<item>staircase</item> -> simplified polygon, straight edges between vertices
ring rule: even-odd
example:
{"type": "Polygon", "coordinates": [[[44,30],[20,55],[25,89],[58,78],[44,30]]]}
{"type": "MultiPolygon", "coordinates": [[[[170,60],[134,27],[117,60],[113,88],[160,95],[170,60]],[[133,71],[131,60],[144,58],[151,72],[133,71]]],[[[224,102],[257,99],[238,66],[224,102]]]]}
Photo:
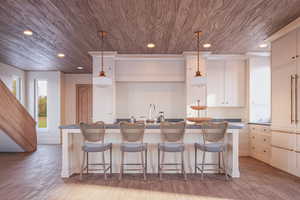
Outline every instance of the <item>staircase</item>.
{"type": "Polygon", "coordinates": [[[26,152],[32,152],[36,150],[37,146],[36,125],[35,121],[24,107],[16,98],[0,79],[0,130],[1,130],[26,152]]]}

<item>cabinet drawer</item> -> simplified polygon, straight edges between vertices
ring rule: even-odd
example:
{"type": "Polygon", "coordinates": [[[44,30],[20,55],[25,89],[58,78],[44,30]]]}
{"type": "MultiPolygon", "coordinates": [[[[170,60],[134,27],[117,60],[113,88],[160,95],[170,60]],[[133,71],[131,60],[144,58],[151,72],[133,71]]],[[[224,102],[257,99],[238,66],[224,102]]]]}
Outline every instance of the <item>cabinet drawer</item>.
{"type": "Polygon", "coordinates": [[[296,151],[300,152],[300,134],[298,133],[297,132],[296,139],[296,151]]]}
{"type": "Polygon", "coordinates": [[[258,141],[260,141],[258,142],[265,146],[270,146],[271,142],[271,137],[268,135],[259,135],[258,141]]]}
{"type": "Polygon", "coordinates": [[[296,153],[296,160],[297,158],[296,163],[296,170],[294,175],[295,175],[299,177],[300,177],[300,152],[298,153],[296,153]]]}
{"type": "Polygon", "coordinates": [[[272,130],[271,142],[272,146],[275,146],[291,150],[295,150],[296,146],[296,134],[292,133],[281,132],[273,131],[272,130]]]}
{"type": "Polygon", "coordinates": [[[289,173],[295,174],[296,168],[296,152],[283,149],[275,147],[272,147],[271,154],[272,154],[271,159],[271,165],[276,168],[280,169],[289,173]]]}

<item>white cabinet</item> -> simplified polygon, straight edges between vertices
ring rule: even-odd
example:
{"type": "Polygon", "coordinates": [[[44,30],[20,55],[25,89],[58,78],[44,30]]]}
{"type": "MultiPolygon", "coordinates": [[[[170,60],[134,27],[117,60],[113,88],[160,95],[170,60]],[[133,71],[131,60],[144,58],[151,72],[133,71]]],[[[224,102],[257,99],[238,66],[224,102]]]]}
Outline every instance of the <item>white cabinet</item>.
{"type": "Polygon", "coordinates": [[[295,30],[280,38],[272,43],[271,56],[272,54],[272,68],[273,68],[287,64],[293,60],[294,60],[297,54],[297,30],[295,30]]]}
{"type": "Polygon", "coordinates": [[[276,130],[292,131],[292,133],[296,129],[300,128],[299,119],[300,109],[298,105],[300,105],[300,101],[298,97],[299,91],[299,84],[300,66],[299,62],[300,46],[300,28],[291,32],[280,38],[272,43],[271,55],[272,59],[272,68],[271,66],[272,74],[272,128],[276,130]]]}
{"type": "Polygon", "coordinates": [[[300,107],[299,109],[300,101],[298,95],[300,91],[299,88],[300,64],[299,60],[300,48],[300,30],[299,28],[272,42],[271,46],[272,68],[271,66],[272,74],[272,129],[277,131],[272,131],[272,137],[271,141],[272,149],[272,154],[271,165],[282,170],[295,175],[300,176],[300,163],[299,148],[298,146],[300,139],[297,133],[300,129],[300,107]]]}
{"type": "Polygon", "coordinates": [[[297,65],[293,62],[286,65],[278,66],[274,68],[272,66],[272,122],[272,126],[277,127],[274,129],[281,129],[288,130],[295,127],[294,119],[295,115],[294,110],[294,82],[294,76],[297,72],[297,65]]]}
{"type": "Polygon", "coordinates": [[[296,159],[297,155],[296,152],[287,150],[285,149],[274,147],[272,147],[272,154],[271,165],[276,168],[280,169],[289,173],[297,175],[296,174],[296,159]]]}
{"type": "Polygon", "coordinates": [[[213,107],[243,107],[245,104],[245,60],[207,60],[207,105],[213,107]]]}
{"type": "Polygon", "coordinates": [[[251,157],[255,158],[259,160],[269,164],[270,163],[271,155],[271,135],[269,126],[254,125],[250,125],[250,153],[251,157]]]}

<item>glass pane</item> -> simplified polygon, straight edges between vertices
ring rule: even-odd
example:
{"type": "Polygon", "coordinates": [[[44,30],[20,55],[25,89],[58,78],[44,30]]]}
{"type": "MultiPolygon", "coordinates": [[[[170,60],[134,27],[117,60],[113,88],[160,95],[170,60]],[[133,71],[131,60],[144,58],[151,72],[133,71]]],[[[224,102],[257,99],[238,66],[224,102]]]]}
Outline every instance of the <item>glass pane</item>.
{"type": "Polygon", "coordinates": [[[37,110],[38,124],[38,128],[47,128],[47,81],[37,81],[37,98],[38,96],[37,103],[37,110]]]}

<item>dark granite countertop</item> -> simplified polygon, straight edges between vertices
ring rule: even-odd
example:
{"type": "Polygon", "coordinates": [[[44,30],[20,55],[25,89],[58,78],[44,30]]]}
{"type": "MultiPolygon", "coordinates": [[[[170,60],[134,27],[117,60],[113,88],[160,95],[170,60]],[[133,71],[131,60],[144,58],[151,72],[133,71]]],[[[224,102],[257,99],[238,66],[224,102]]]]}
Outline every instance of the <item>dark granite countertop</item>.
{"type": "MultiPolygon", "coordinates": [[[[242,129],[245,125],[246,124],[240,123],[229,123],[229,129],[242,129]]],[[[79,129],[79,125],[73,124],[71,125],[64,125],[58,127],[61,129],[79,129]]],[[[107,129],[118,129],[120,128],[118,123],[114,123],[116,124],[106,124],[105,127],[107,129]]],[[[146,124],[146,129],[158,129],[160,128],[159,124],[146,124]]],[[[200,129],[201,127],[201,125],[191,124],[187,124],[186,128],[189,129],[200,129]]]]}
{"type": "Polygon", "coordinates": [[[267,126],[271,126],[271,122],[250,122],[247,124],[252,125],[256,125],[267,126]]]}

